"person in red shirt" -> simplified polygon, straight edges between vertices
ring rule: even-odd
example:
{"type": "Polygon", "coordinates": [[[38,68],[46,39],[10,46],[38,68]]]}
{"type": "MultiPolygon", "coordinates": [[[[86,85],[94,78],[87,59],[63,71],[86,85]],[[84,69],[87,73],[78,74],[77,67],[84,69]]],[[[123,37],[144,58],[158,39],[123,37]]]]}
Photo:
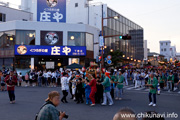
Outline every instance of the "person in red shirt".
{"type": "Polygon", "coordinates": [[[7,85],[7,90],[9,95],[10,103],[10,104],[15,103],[15,93],[14,95],[15,86],[17,83],[17,77],[15,76],[13,71],[11,71],[9,76],[8,74],[5,79],[5,81],[7,85]]]}
{"type": "Polygon", "coordinates": [[[91,86],[91,91],[90,96],[89,96],[92,102],[91,106],[94,106],[95,104],[95,94],[97,90],[96,86],[96,82],[95,75],[94,73],[92,77],[91,76],[92,79],[90,83],[89,84],[90,88],[91,86]]]}

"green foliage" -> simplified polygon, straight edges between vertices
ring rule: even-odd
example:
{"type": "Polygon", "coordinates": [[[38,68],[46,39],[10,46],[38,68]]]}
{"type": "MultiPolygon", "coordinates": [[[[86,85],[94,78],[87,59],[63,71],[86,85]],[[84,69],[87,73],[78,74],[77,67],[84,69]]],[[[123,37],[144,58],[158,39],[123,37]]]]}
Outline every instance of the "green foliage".
{"type": "Polygon", "coordinates": [[[124,53],[120,52],[120,50],[115,50],[117,51],[109,52],[109,54],[107,54],[112,56],[111,61],[112,59],[112,63],[113,65],[112,66],[116,67],[118,64],[118,62],[122,62],[122,58],[123,54],[124,53]]]}

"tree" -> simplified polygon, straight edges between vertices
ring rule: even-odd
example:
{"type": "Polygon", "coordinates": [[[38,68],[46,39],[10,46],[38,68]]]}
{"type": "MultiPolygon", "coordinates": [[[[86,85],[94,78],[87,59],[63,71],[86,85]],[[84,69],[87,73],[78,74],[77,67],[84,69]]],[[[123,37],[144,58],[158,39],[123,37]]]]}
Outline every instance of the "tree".
{"type": "Polygon", "coordinates": [[[117,67],[119,62],[122,62],[122,58],[123,54],[124,53],[120,52],[120,50],[115,50],[117,51],[109,52],[109,54],[107,54],[112,56],[111,61],[112,59],[112,65],[110,66],[117,67]]]}

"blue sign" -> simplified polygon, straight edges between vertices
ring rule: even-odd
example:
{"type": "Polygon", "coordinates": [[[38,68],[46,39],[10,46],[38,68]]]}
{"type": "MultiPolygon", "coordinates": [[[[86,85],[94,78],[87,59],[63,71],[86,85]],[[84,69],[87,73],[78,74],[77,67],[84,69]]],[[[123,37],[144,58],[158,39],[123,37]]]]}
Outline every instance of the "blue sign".
{"type": "Polygon", "coordinates": [[[58,56],[86,56],[86,46],[48,46],[32,45],[15,45],[15,55],[41,55],[58,56]]]}
{"type": "MultiPolygon", "coordinates": [[[[99,51],[101,55],[102,50],[99,50],[99,51]]],[[[104,55],[104,51],[103,49],[103,53],[104,55]]]]}
{"type": "Polygon", "coordinates": [[[110,64],[113,62],[110,60],[108,60],[107,63],[110,64]]]}
{"type": "Polygon", "coordinates": [[[46,22],[66,22],[66,0],[37,0],[37,21],[46,22]]]}

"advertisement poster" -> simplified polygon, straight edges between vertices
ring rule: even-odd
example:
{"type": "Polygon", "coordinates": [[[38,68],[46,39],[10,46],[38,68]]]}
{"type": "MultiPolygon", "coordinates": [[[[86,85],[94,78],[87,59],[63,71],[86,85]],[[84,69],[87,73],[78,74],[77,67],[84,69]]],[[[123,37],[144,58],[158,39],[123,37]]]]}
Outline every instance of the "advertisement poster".
{"type": "Polygon", "coordinates": [[[66,0],[37,0],[37,21],[44,22],[66,22],[66,0]]]}
{"type": "Polygon", "coordinates": [[[41,45],[63,45],[63,32],[59,31],[41,31],[41,45]]]}

